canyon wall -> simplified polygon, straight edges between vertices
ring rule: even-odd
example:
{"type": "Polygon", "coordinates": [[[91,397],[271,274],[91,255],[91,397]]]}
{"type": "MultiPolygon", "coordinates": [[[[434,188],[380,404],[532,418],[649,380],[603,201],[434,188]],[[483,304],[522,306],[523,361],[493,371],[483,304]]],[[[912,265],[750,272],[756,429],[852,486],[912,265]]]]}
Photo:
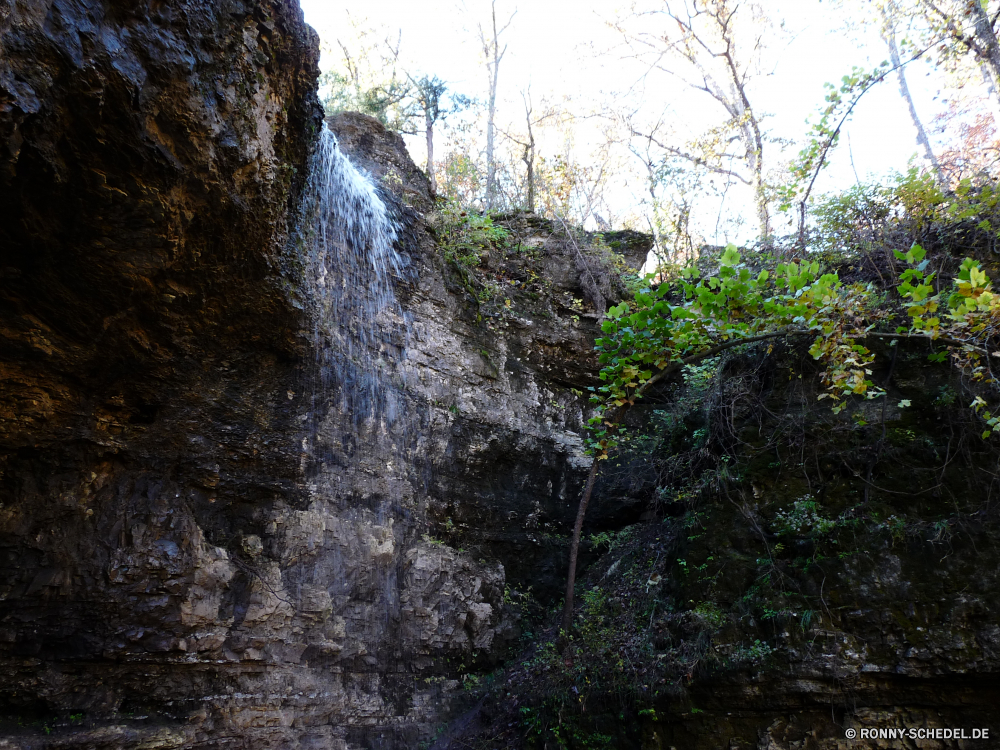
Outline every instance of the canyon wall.
{"type": "Polygon", "coordinates": [[[42,3],[9,2],[0,9],[0,248],[0,747],[63,748],[280,747],[285,748],[414,747],[437,729],[463,676],[497,662],[519,630],[505,601],[513,585],[557,596],[565,552],[564,536],[588,460],[582,455],[580,390],[591,381],[595,317],[552,301],[582,296],[570,246],[547,227],[524,224],[522,233],[550,293],[488,321],[448,271],[425,213],[433,206],[425,179],[405,154],[401,140],[368,118],[347,115],[330,124],[346,154],[369,172],[400,228],[396,341],[377,341],[380,385],[393,405],[361,410],[348,396],[357,385],[322,352],[350,320],[317,321],[320,291],[308,284],[300,208],[323,119],[316,97],[317,41],[293,1],[233,1],[194,5],[176,1],[52,0],[42,3]]]}
{"type": "MultiPolygon", "coordinates": [[[[554,637],[547,611],[562,597],[568,531],[589,463],[581,437],[588,388],[597,382],[595,285],[608,303],[625,296],[612,272],[641,264],[650,242],[637,234],[572,235],[531,214],[500,217],[509,239],[469,265],[449,247],[449,218],[397,136],[367,116],[344,114],[325,122],[316,97],[317,40],[294,1],[6,0],[0,6],[0,748],[252,748],[325,749],[384,748],[539,746],[571,734],[582,747],[844,749],[847,726],[989,726],[997,700],[995,448],[974,434],[963,384],[927,367],[925,351],[884,352],[874,378],[889,390],[888,405],[855,404],[837,418],[815,399],[811,359],[794,346],[733,353],[714,372],[663,384],[631,417],[647,433],[602,470],[587,530],[605,532],[601,545],[585,544],[582,583],[577,639],[568,656],[532,643],[554,637]],[[341,238],[319,254],[312,211],[320,149],[334,148],[361,172],[344,171],[362,205],[329,209],[342,229],[351,210],[385,212],[394,239],[390,259],[341,238]],[[784,526],[796,511],[810,530],[797,536],[784,526]],[[493,684],[479,678],[502,664],[493,684]]],[[[852,264],[841,278],[864,279],[852,264]]]]}

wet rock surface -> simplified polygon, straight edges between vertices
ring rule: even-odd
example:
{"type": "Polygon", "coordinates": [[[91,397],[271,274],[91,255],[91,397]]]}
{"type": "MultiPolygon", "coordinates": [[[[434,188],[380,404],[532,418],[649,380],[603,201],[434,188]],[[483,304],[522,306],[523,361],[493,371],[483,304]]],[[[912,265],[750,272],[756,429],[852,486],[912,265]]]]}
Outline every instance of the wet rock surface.
{"type": "Polygon", "coordinates": [[[386,367],[400,410],[391,420],[359,422],[324,391],[295,225],[312,149],[322,123],[315,95],[316,41],[293,3],[234,1],[193,8],[185,4],[65,0],[0,7],[0,206],[0,341],[0,747],[132,748],[229,747],[414,747],[438,726],[464,673],[497,660],[517,632],[504,590],[546,576],[553,591],[561,574],[565,529],[582,479],[581,400],[571,389],[588,380],[595,319],[533,318],[528,310],[492,330],[470,316],[468,300],[450,286],[431,227],[419,217],[432,205],[424,181],[396,138],[365,118],[346,116],[333,125],[350,157],[371,171],[402,221],[407,270],[398,278],[403,348],[386,367]]]}
{"type": "Polygon", "coordinates": [[[284,611],[248,586],[243,541],[258,531],[255,510],[281,496],[293,503],[298,491],[297,402],[286,394],[299,389],[303,318],[278,271],[290,261],[285,246],[319,112],[314,93],[316,45],[297,8],[287,3],[220,3],[194,10],[175,3],[51,2],[7,5],[0,19],[0,125],[7,149],[0,158],[2,374],[0,380],[2,604],[0,608],[4,670],[0,706],[13,746],[43,746],[47,732],[70,732],[62,747],[188,746],[211,718],[197,706],[225,703],[209,696],[257,692],[254,663],[224,665],[235,620],[276,620],[284,611]]]}
{"type": "MultiPolygon", "coordinates": [[[[297,225],[313,149],[323,124],[315,93],[317,42],[294,3],[230,0],[197,7],[177,1],[49,0],[0,4],[0,673],[0,748],[414,748],[479,698],[463,688],[516,652],[523,627],[513,600],[552,605],[561,595],[568,532],[588,465],[581,438],[586,388],[595,384],[599,298],[610,304],[626,295],[607,269],[640,263],[649,240],[628,232],[574,237],[533,215],[501,217],[513,240],[507,251],[481,259],[479,287],[443,253],[439,210],[399,138],[360,114],[329,121],[345,155],[370,174],[399,224],[400,266],[393,281],[398,307],[384,311],[394,335],[372,345],[385,404],[358,414],[343,407],[355,380],[323,370],[339,321],[320,332],[297,225]]],[[[762,534],[774,550],[774,529],[749,523],[815,491],[808,474],[776,480],[769,456],[747,474],[747,514],[722,494],[705,496],[714,521],[703,537],[678,517],[648,527],[584,574],[587,586],[606,586],[619,603],[667,590],[674,606],[629,617],[689,671],[639,724],[622,727],[616,707],[590,706],[625,748],[845,748],[844,726],[987,726],[995,720],[998,637],[992,505],[938,529],[914,521],[896,536],[874,530],[865,554],[832,563],[772,596],[776,617],[749,608],[738,629],[717,618],[754,590],[762,534]],[[679,561],[726,566],[712,609],[695,605],[709,585],[686,579],[679,561]],[[660,578],[627,575],[629,554],[645,562],[651,551],[673,569],[660,578]],[[712,637],[717,669],[699,671],[712,637]],[[768,644],[754,653],[748,633],[768,644]]],[[[921,408],[881,410],[901,462],[896,473],[877,477],[891,491],[951,452],[937,420],[960,420],[933,399],[943,385],[901,365],[893,394],[921,408]]],[[[615,530],[649,515],[655,482],[630,466],[601,480],[588,530],[615,530]]],[[[516,692],[453,725],[438,747],[485,730],[515,728],[539,684],[513,677],[516,692]]],[[[831,502],[846,507],[865,492],[856,471],[874,443],[841,447],[844,472],[815,455],[831,502]]],[[[735,435],[747,446],[759,438],[760,419],[732,411],[735,435]]],[[[965,470],[950,462],[959,503],[992,484],[962,484],[965,470]]],[[[770,563],[792,581],[797,556],[814,554],[807,544],[770,563]]],[[[964,447],[976,472],[996,467],[996,454],[964,447]]],[[[928,512],[901,501],[878,506],[882,515],[928,512]]],[[[684,414],[688,452],[705,423],[684,414]]],[[[770,404],[770,415],[799,413],[785,397],[770,404]]],[[[718,391],[725,409],[744,391],[718,391]]],[[[847,416],[833,431],[854,436],[847,416]]]]}

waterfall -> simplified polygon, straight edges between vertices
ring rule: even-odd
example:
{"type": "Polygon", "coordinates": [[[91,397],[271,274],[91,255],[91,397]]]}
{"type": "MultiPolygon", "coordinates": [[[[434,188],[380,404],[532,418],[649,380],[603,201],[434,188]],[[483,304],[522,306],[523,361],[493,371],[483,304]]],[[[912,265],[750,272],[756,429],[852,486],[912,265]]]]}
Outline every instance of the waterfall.
{"type": "Polygon", "coordinates": [[[335,406],[355,435],[365,431],[384,434],[398,419],[402,401],[396,366],[406,346],[408,324],[395,296],[394,281],[403,271],[407,261],[394,248],[399,235],[399,226],[369,175],[358,170],[340,150],[335,135],[324,125],[313,160],[300,238],[305,260],[305,278],[314,306],[314,340],[319,376],[313,397],[314,420],[335,406]]]}
{"type": "Polygon", "coordinates": [[[285,581],[323,586],[337,604],[337,614],[350,622],[348,640],[363,647],[369,658],[388,649],[400,616],[399,545],[414,532],[404,502],[413,495],[407,480],[412,467],[412,412],[406,395],[402,364],[408,341],[409,323],[396,296],[396,284],[412,271],[409,259],[395,249],[403,230],[392,205],[371,176],[355,167],[340,149],[335,135],[324,126],[313,156],[297,238],[306,302],[313,321],[314,372],[307,377],[312,394],[303,448],[306,473],[315,503],[311,509],[324,524],[324,549],[302,557],[300,564],[285,572],[285,581]]]}

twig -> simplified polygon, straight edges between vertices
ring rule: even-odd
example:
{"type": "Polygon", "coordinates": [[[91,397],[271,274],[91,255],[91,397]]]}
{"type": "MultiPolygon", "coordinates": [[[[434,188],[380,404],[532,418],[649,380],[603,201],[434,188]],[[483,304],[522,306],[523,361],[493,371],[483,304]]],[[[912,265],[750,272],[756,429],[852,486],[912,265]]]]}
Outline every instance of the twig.
{"type": "Polygon", "coordinates": [[[805,216],[806,204],[820,172],[825,163],[827,154],[835,142],[840,131],[855,107],[866,93],[877,84],[882,82],[889,74],[901,69],[906,65],[918,59],[926,52],[937,44],[941,40],[936,41],[906,60],[886,70],[870,82],[855,97],[835,128],[827,139],[821,152],[808,186],[800,202],[799,242],[801,251],[805,249],[805,216]]]}
{"type": "MultiPolygon", "coordinates": [[[[633,393],[632,398],[626,403],[609,412],[604,422],[614,426],[622,419],[628,408],[654,385],[683,367],[703,360],[737,346],[783,337],[821,335],[816,330],[784,328],[778,331],[752,336],[735,338],[675,361],[651,377],[633,393]]],[[[601,461],[595,457],[590,469],[584,491],[579,504],[571,541],[562,626],[563,636],[568,637],[572,625],[575,581],[579,548],[583,525],[601,461]]],[[[868,331],[864,335],[853,338],[865,338],[869,337],[898,340],[917,340],[938,341],[946,345],[966,347],[987,354],[987,350],[956,339],[919,334],[880,333],[868,331]]]]}

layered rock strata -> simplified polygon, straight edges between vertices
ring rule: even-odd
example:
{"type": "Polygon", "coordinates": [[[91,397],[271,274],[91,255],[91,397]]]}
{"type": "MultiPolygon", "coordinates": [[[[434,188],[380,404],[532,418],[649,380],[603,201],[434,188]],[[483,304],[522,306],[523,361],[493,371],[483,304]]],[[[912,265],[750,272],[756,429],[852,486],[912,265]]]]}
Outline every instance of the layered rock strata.
{"type": "MultiPolygon", "coordinates": [[[[395,393],[399,413],[359,421],[332,396],[352,383],[329,381],[317,352],[315,291],[305,283],[298,221],[311,158],[322,123],[315,93],[317,43],[293,2],[233,0],[195,7],[178,1],[53,0],[0,8],[0,206],[0,567],[0,747],[152,747],[413,747],[439,724],[459,678],[500,655],[517,627],[504,605],[505,588],[543,577],[553,589],[561,571],[565,532],[583,473],[580,386],[588,382],[595,318],[545,302],[486,325],[452,284],[431,228],[420,216],[432,206],[425,181],[392,135],[370,120],[347,116],[332,124],[346,153],[370,171],[399,220],[405,269],[398,276],[400,339],[384,351],[386,387],[395,393]]],[[[566,242],[532,229],[532,240],[560,295],[581,296],[566,242]]]]}

